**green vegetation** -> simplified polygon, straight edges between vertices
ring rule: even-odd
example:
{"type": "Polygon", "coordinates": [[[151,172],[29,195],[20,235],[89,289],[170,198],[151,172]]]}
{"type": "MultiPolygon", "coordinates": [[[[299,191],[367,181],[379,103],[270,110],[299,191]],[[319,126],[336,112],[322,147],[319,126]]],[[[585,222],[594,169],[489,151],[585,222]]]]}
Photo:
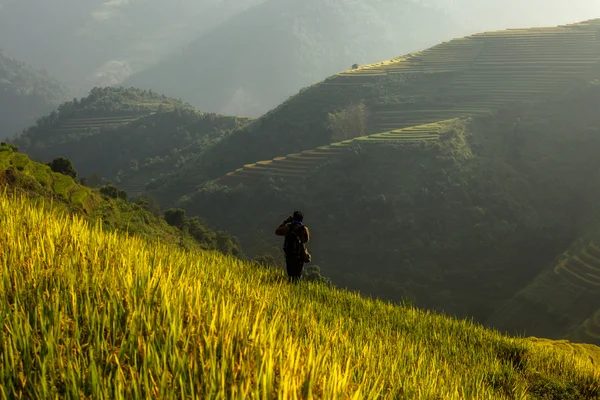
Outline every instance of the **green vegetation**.
{"type": "Polygon", "coordinates": [[[199,221],[198,217],[192,218],[194,230],[184,231],[170,227],[164,219],[160,217],[160,210],[152,207],[150,201],[142,199],[133,203],[127,203],[127,193],[113,186],[104,186],[97,190],[80,185],[71,176],[53,171],[50,166],[31,161],[25,154],[18,153],[8,146],[0,146],[0,190],[5,190],[26,195],[38,202],[53,204],[56,209],[82,216],[91,224],[101,221],[104,229],[127,232],[149,239],[159,239],[164,242],[177,244],[186,248],[199,248],[222,251],[244,259],[238,240],[223,232],[214,233],[199,221]],[[204,232],[204,237],[200,236],[199,232],[204,232]]]}
{"type": "Polygon", "coordinates": [[[378,64],[366,65],[339,74],[304,90],[261,118],[228,132],[177,164],[177,168],[144,186],[165,208],[184,209],[189,217],[202,215],[213,229],[234,233],[251,257],[280,259],[280,240],[273,235],[273,225],[292,209],[303,209],[315,238],[309,250],[334,284],[395,301],[407,298],[419,306],[477,320],[507,331],[596,342],[599,309],[595,284],[600,283],[592,245],[600,242],[594,234],[600,225],[598,210],[600,161],[597,156],[600,120],[595,106],[600,103],[600,20],[568,26],[484,33],[444,43],[427,50],[378,64]],[[352,118],[348,110],[364,103],[366,120],[352,118]]]}
{"type": "Polygon", "coordinates": [[[125,188],[132,197],[140,196],[149,182],[174,169],[228,135],[231,131],[247,123],[247,118],[228,117],[202,113],[179,101],[152,92],[131,88],[94,88],[88,97],[62,104],[57,111],[39,119],[37,125],[25,132],[14,141],[34,159],[44,161],[60,156],[71,159],[78,169],[80,176],[87,177],[96,174],[125,188]]]}
{"type": "MultiPolygon", "coordinates": [[[[281,258],[279,239],[272,234],[273,226],[286,210],[302,209],[316,238],[310,249],[316,263],[326,267],[323,271],[338,286],[359,289],[364,293],[398,301],[406,296],[419,306],[469,317],[509,331],[560,338],[571,334],[574,328],[588,319],[588,328],[600,306],[596,292],[565,288],[560,282],[529,295],[538,305],[562,304],[553,311],[559,316],[540,324],[542,314],[538,308],[514,309],[509,318],[492,317],[517,293],[543,272],[574,241],[596,226],[597,199],[600,195],[598,176],[600,162],[597,157],[599,118],[594,106],[600,102],[600,86],[593,82],[552,101],[503,107],[490,116],[456,119],[369,136],[247,166],[205,186],[194,195],[183,199],[180,205],[192,215],[203,212],[212,228],[228,230],[238,237],[250,256],[269,254],[281,258]],[[576,302],[572,294],[577,291],[581,294],[576,302]]],[[[571,270],[593,283],[599,282],[589,261],[571,270]]]]}
{"type": "Polygon", "coordinates": [[[190,195],[190,190],[246,165],[328,145],[335,141],[328,115],[342,112],[353,104],[365,103],[368,118],[364,134],[374,134],[456,118],[486,115],[505,105],[516,103],[532,103],[563,94],[567,90],[600,76],[599,67],[598,34],[600,19],[584,23],[551,28],[489,32],[445,42],[426,50],[376,64],[366,65],[340,73],[301,91],[272,111],[218,143],[210,151],[189,161],[178,170],[154,184],[155,195],[163,204],[173,205],[174,200],[190,195]]]}
{"type": "Polygon", "coordinates": [[[14,59],[7,57],[0,50],[0,131],[11,137],[35,121],[38,116],[49,112],[69,95],[64,86],[49,77],[47,73],[36,70],[14,59]]]}
{"type": "Polygon", "coordinates": [[[69,159],[62,157],[58,157],[51,162],[47,164],[53,172],[57,172],[71,177],[75,179],[77,176],[77,172],[74,167],[72,163],[69,159]]]}
{"type": "Polygon", "coordinates": [[[102,231],[101,227],[36,204],[28,199],[3,193],[0,197],[0,288],[5,298],[0,304],[2,324],[0,383],[2,398],[96,397],[127,398],[328,398],[386,398],[502,399],[523,398],[600,399],[600,348],[567,343],[504,337],[472,323],[374,300],[314,283],[286,284],[280,273],[250,265],[215,252],[185,251],[172,245],[102,231]]]}

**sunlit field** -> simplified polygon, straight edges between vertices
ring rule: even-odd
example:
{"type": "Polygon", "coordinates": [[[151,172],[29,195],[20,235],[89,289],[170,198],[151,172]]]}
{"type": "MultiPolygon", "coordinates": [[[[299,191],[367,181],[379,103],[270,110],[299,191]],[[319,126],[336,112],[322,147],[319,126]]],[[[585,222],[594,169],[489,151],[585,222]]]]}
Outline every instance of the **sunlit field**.
{"type": "Polygon", "coordinates": [[[228,398],[421,399],[600,398],[597,348],[546,341],[508,338],[470,323],[406,307],[365,299],[357,294],[304,282],[296,286],[288,284],[280,271],[258,267],[211,252],[185,252],[168,243],[149,242],[123,234],[103,232],[101,225],[91,226],[79,218],[52,211],[51,206],[34,205],[26,198],[0,195],[0,326],[0,397],[5,398],[228,398]]]}

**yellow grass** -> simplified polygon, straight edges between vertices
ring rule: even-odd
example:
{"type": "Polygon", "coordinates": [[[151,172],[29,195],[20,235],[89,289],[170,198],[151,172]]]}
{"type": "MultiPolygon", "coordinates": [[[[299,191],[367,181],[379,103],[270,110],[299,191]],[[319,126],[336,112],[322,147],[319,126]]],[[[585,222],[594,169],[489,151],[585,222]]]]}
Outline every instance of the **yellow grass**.
{"type": "Polygon", "coordinates": [[[67,216],[32,204],[29,200],[0,194],[0,398],[149,398],[256,399],[291,398],[358,399],[485,399],[526,398],[539,391],[573,387],[590,397],[600,395],[599,372],[589,360],[596,347],[579,354],[570,345],[566,351],[546,342],[507,338],[466,321],[457,320],[414,309],[362,298],[357,294],[306,283],[290,286],[279,272],[263,269],[215,253],[195,251],[185,252],[165,243],[153,243],[92,227],[78,217],[67,216]]]}

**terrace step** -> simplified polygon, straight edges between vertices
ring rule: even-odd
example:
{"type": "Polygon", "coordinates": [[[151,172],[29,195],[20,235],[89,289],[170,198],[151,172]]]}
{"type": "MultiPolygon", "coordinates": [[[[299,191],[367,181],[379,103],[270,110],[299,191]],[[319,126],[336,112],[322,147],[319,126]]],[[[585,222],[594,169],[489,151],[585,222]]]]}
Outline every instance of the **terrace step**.
{"type": "Polygon", "coordinates": [[[262,170],[279,172],[292,174],[305,172],[310,170],[314,168],[314,166],[306,166],[305,168],[301,168],[294,166],[288,166],[283,164],[277,165],[254,164],[254,168],[262,170]]]}

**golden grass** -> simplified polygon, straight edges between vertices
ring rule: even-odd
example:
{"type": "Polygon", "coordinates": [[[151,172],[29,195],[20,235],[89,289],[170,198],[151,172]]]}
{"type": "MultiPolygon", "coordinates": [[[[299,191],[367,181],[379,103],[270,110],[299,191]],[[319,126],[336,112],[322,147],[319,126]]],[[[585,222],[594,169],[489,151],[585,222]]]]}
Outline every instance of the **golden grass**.
{"type": "Polygon", "coordinates": [[[26,198],[0,194],[0,398],[204,398],[216,399],[285,398],[366,399],[383,398],[458,399],[526,398],[540,390],[575,388],[590,398],[600,395],[599,372],[586,354],[558,349],[550,342],[538,343],[524,339],[512,339],[465,321],[363,298],[357,294],[308,283],[288,285],[280,272],[259,268],[216,253],[195,251],[185,252],[170,245],[103,231],[100,226],[90,226],[81,218],[53,212],[48,206],[35,205],[26,198]]]}

